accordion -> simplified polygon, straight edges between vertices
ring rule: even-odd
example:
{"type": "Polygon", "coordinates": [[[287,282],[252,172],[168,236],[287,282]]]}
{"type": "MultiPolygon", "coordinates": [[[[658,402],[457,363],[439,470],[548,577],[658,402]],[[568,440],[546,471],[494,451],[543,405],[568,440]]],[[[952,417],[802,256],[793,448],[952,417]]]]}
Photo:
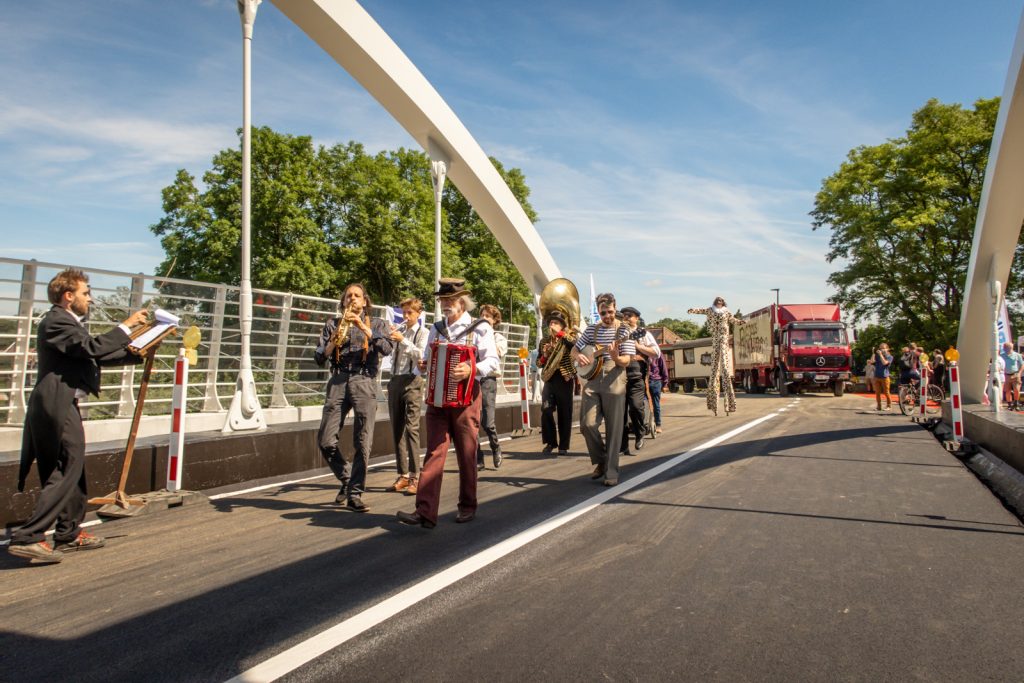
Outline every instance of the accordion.
{"type": "Polygon", "coordinates": [[[463,407],[470,405],[473,400],[473,391],[476,380],[476,368],[477,348],[473,345],[461,345],[438,339],[431,343],[431,350],[428,376],[426,404],[440,408],[463,407]],[[455,380],[452,376],[453,369],[462,362],[468,363],[470,367],[470,375],[462,381],[455,380]]]}

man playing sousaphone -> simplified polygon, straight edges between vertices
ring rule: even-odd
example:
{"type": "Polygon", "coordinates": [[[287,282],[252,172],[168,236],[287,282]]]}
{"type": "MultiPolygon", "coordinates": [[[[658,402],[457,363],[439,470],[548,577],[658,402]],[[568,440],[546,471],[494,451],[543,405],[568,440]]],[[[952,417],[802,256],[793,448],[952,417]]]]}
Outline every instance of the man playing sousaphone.
{"type": "Polygon", "coordinates": [[[579,338],[572,352],[573,361],[583,370],[593,363],[601,362],[600,370],[588,380],[583,389],[581,404],[581,431],[585,439],[594,469],[592,479],[602,479],[605,486],[617,486],[619,476],[618,463],[624,420],[626,379],[625,368],[636,353],[635,344],[629,337],[627,329],[615,319],[616,305],[614,296],[609,293],[598,295],[597,303],[601,323],[589,325],[579,338]],[[606,434],[603,439],[599,428],[603,420],[606,434]],[[593,347],[593,358],[583,351],[588,347],[593,347]]]}
{"type": "Polygon", "coordinates": [[[565,455],[570,447],[573,412],[573,398],[576,381],[576,371],[572,361],[573,338],[568,327],[565,317],[561,311],[555,310],[546,315],[547,337],[542,340],[538,351],[537,364],[542,370],[544,381],[542,396],[541,428],[545,454],[550,453],[557,449],[559,454],[565,455]]]}
{"type": "Polygon", "coordinates": [[[424,359],[420,361],[417,372],[428,375],[426,419],[427,435],[427,452],[421,471],[414,512],[397,512],[397,520],[402,523],[432,529],[437,523],[444,464],[450,443],[454,442],[459,472],[459,495],[457,523],[465,523],[474,520],[477,507],[477,469],[476,464],[481,404],[480,380],[498,368],[499,360],[491,325],[484,319],[473,321],[469,313],[476,307],[462,279],[442,278],[435,296],[439,298],[443,317],[430,328],[424,359]]]}
{"type": "Polygon", "coordinates": [[[377,373],[381,357],[389,355],[394,347],[388,323],[382,319],[369,319],[371,302],[363,284],[354,283],[347,286],[341,300],[342,316],[328,320],[323,327],[314,355],[316,363],[321,367],[329,361],[331,373],[326,389],[326,397],[318,438],[318,444],[322,455],[341,484],[341,488],[335,500],[338,504],[347,499],[347,508],[356,512],[366,512],[370,508],[362,501],[377,409],[377,373]],[[353,434],[354,455],[344,459],[338,447],[340,432],[350,409],[354,413],[353,434]]]}

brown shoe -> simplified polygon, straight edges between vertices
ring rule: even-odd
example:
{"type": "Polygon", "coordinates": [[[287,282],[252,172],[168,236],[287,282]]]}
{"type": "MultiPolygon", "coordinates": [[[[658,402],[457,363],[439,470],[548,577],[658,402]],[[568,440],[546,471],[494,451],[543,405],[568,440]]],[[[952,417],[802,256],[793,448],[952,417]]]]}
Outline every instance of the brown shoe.
{"type": "Polygon", "coordinates": [[[601,464],[597,464],[591,476],[591,479],[598,479],[603,477],[605,473],[605,467],[601,464]]]}
{"type": "Polygon", "coordinates": [[[105,545],[105,539],[96,535],[90,534],[83,530],[74,541],[67,543],[57,543],[55,550],[63,553],[76,551],[100,548],[105,545]]]}
{"type": "Polygon", "coordinates": [[[413,496],[417,494],[418,488],[418,482],[416,478],[410,477],[407,485],[403,492],[406,496],[413,496]]]}
{"type": "Polygon", "coordinates": [[[603,483],[605,487],[612,487],[617,485],[619,480],[615,479],[605,479],[603,483]]]}
{"type": "Polygon", "coordinates": [[[61,554],[54,551],[52,547],[47,542],[43,541],[32,544],[11,544],[8,549],[9,554],[28,559],[34,563],[57,563],[61,562],[63,558],[61,554]]]}
{"type": "Polygon", "coordinates": [[[459,512],[455,519],[455,523],[467,523],[472,521],[475,517],[475,511],[468,512],[459,512]]]}
{"type": "Polygon", "coordinates": [[[401,492],[408,488],[410,484],[410,480],[409,477],[399,476],[394,483],[390,489],[396,492],[401,492]]]}
{"type": "Polygon", "coordinates": [[[435,527],[436,523],[430,521],[416,512],[408,512],[398,511],[396,514],[397,521],[404,524],[416,526],[417,525],[427,529],[431,529],[435,527]]]}

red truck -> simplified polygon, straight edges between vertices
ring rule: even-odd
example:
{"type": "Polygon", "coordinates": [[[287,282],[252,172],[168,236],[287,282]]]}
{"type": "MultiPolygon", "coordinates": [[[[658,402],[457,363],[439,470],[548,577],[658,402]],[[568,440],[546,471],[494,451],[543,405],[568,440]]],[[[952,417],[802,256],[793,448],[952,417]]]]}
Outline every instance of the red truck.
{"type": "Polygon", "coordinates": [[[842,396],[847,382],[851,380],[851,352],[845,324],[840,321],[840,307],[836,304],[773,304],[742,317],[747,324],[734,326],[733,334],[735,381],[749,393],[760,393],[772,386],[783,396],[800,389],[813,390],[831,389],[835,396],[842,396]]]}

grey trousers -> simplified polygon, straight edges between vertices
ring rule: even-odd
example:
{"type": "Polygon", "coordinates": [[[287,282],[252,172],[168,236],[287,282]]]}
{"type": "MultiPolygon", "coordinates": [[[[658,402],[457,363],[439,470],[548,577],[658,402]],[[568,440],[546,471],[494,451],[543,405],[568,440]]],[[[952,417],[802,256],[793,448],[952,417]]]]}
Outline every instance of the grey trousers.
{"type": "Polygon", "coordinates": [[[612,364],[611,369],[605,369],[596,377],[586,382],[582,391],[581,404],[581,430],[590,454],[592,465],[604,465],[606,479],[614,480],[619,478],[618,462],[624,423],[626,380],[625,369],[612,364]],[[605,434],[603,439],[600,428],[603,420],[605,427],[605,434]]]}
{"type": "Polygon", "coordinates": [[[376,415],[377,403],[375,378],[358,374],[339,373],[332,376],[328,382],[322,420],[318,435],[318,443],[321,453],[335,475],[344,485],[347,478],[349,496],[360,495],[364,489],[376,415]],[[349,411],[354,412],[353,435],[354,453],[346,459],[338,446],[339,435],[349,411]]]}
{"type": "MultiPolygon", "coordinates": [[[[497,386],[497,377],[485,377],[480,380],[481,405],[480,420],[481,427],[487,436],[492,454],[496,453],[500,448],[495,422],[495,409],[497,386]]],[[[478,445],[477,452],[478,462],[483,460],[483,449],[478,445]]]]}
{"type": "Polygon", "coordinates": [[[395,445],[397,470],[400,475],[416,477],[419,471],[419,455],[420,447],[419,440],[420,412],[423,401],[424,378],[416,375],[398,375],[392,377],[388,384],[388,404],[390,421],[395,445]]]}

